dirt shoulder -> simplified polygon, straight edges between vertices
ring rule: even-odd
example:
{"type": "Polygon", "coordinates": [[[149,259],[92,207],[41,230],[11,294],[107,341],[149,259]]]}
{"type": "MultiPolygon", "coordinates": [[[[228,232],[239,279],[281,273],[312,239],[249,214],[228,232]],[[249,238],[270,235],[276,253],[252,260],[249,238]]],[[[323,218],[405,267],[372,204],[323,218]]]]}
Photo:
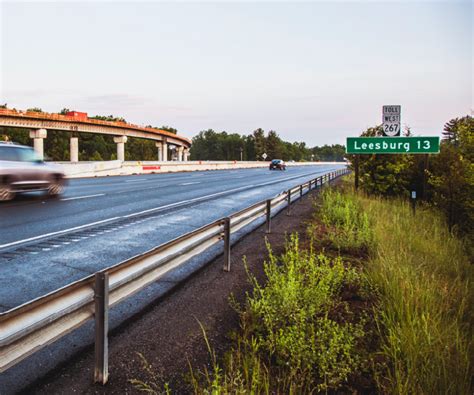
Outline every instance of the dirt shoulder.
{"type": "Polygon", "coordinates": [[[69,394],[73,393],[86,394],[129,394],[140,393],[130,384],[129,379],[137,379],[149,382],[150,376],[143,367],[141,359],[138,353],[142,354],[161,383],[168,382],[174,392],[185,393],[191,391],[183,377],[189,373],[189,363],[197,370],[209,363],[209,356],[198,320],[204,327],[212,347],[221,355],[230,345],[230,333],[239,327],[239,317],[229,304],[229,296],[233,294],[238,301],[244,301],[245,293],[252,291],[243,262],[245,256],[249,268],[259,280],[264,280],[262,264],[267,257],[266,237],[276,253],[282,252],[286,235],[296,231],[304,238],[306,223],[312,216],[312,202],[315,192],[311,192],[300,201],[292,205],[292,215],[287,217],[285,209],[272,220],[272,233],[267,236],[263,225],[249,234],[232,248],[232,271],[228,273],[222,270],[222,257],[219,257],[162,300],[154,302],[138,317],[112,332],[109,337],[109,382],[104,386],[93,384],[94,351],[91,346],[67,364],[23,392],[30,394],[69,394]]]}

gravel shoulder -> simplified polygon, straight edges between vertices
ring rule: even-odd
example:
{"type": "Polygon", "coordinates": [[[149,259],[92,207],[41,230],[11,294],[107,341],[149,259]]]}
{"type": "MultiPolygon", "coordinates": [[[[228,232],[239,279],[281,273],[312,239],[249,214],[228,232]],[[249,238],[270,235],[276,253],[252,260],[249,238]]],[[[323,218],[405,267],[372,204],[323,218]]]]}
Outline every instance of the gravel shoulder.
{"type": "Polygon", "coordinates": [[[232,294],[237,301],[243,301],[246,293],[252,291],[243,262],[244,256],[251,272],[260,280],[264,279],[262,263],[268,256],[265,240],[270,242],[275,253],[279,253],[284,249],[285,236],[297,231],[304,239],[306,224],[313,212],[312,201],[317,192],[313,191],[292,205],[292,215],[287,217],[285,209],[272,219],[272,233],[267,235],[263,225],[250,233],[232,248],[232,269],[230,273],[224,272],[222,257],[217,258],[174,290],[171,294],[150,304],[148,308],[109,334],[109,382],[104,386],[93,383],[94,349],[90,347],[84,350],[73,359],[43,379],[23,391],[26,394],[135,394],[140,393],[128,380],[136,379],[148,382],[153,379],[143,366],[140,354],[144,357],[156,376],[155,380],[161,385],[168,381],[173,393],[187,393],[191,391],[185,376],[189,374],[189,365],[196,369],[201,369],[209,364],[209,355],[199,322],[203,325],[210,343],[219,356],[229,348],[231,331],[238,329],[239,322],[238,315],[229,304],[229,298],[232,294]]]}

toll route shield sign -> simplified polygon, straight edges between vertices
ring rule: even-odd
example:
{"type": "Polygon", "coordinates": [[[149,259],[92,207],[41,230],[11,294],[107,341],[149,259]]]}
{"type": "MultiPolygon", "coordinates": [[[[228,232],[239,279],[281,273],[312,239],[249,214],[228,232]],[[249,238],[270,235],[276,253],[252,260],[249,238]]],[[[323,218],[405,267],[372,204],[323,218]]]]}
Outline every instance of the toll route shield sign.
{"type": "Polygon", "coordinates": [[[401,105],[383,105],[383,132],[385,136],[392,137],[400,136],[401,120],[401,105]]]}

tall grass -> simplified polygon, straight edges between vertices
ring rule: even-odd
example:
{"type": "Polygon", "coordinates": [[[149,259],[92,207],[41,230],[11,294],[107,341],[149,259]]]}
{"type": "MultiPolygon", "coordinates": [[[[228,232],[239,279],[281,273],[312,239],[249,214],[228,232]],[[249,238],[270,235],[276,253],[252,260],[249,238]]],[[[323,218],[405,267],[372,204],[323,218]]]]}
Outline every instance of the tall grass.
{"type": "MultiPolygon", "coordinates": [[[[407,394],[471,394],[473,340],[472,339],[473,270],[459,240],[450,234],[441,216],[427,209],[419,209],[414,217],[408,204],[399,200],[388,200],[369,198],[352,194],[328,191],[323,194],[322,219],[329,225],[339,226],[357,234],[358,229],[345,225],[358,222],[363,210],[371,226],[371,240],[366,270],[370,283],[379,290],[380,302],[377,321],[382,341],[381,353],[388,363],[376,366],[376,374],[380,391],[384,393],[407,394]]],[[[356,234],[348,244],[361,245],[356,234]]],[[[363,236],[368,234],[363,225],[360,229],[363,236]]]]}
{"type": "Polygon", "coordinates": [[[349,199],[341,193],[332,189],[327,188],[324,191],[322,199],[316,203],[317,209],[315,215],[315,220],[309,228],[309,232],[317,238],[321,238],[326,240],[339,251],[345,251],[350,250],[360,252],[369,248],[372,242],[373,234],[369,220],[368,215],[362,210],[358,201],[354,199],[349,199]]]}
{"type": "Polygon", "coordinates": [[[213,357],[212,369],[206,370],[199,376],[193,375],[195,393],[278,393],[293,394],[323,392],[343,387],[349,378],[364,362],[359,354],[358,343],[364,335],[363,329],[364,318],[351,316],[350,320],[346,319],[347,305],[341,298],[341,291],[348,286],[354,289],[364,286],[364,280],[359,271],[343,265],[341,258],[330,259],[321,254],[300,250],[297,236],[293,234],[283,255],[277,258],[270,250],[270,258],[264,265],[267,281],[263,287],[251,276],[254,287],[253,295],[248,295],[246,304],[241,311],[241,330],[236,339],[236,346],[228,353],[225,365],[222,369],[213,357]]]}
{"type": "Polygon", "coordinates": [[[414,217],[407,203],[400,201],[387,201],[363,198],[361,202],[373,224],[375,247],[367,268],[369,277],[381,291],[382,303],[380,314],[380,323],[385,335],[382,353],[389,357],[392,366],[380,373],[380,384],[385,390],[400,394],[416,393],[421,394],[472,394],[471,384],[473,343],[472,337],[473,271],[460,242],[448,232],[446,225],[440,216],[429,210],[419,209],[414,217]]]}
{"type": "MultiPolygon", "coordinates": [[[[198,374],[192,370],[192,383],[195,394],[297,394],[323,392],[350,392],[354,389],[347,383],[371,363],[378,391],[384,394],[472,394],[474,293],[472,286],[474,273],[460,241],[451,235],[440,214],[425,208],[419,208],[415,217],[405,201],[369,198],[349,192],[327,190],[323,192],[317,215],[309,233],[317,232],[319,239],[339,250],[350,249],[349,256],[358,262],[364,261],[364,273],[343,262],[340,257],[331,258],[314,250],[311,244],[308,251],[300,248],[298,237],[292,235],[282,256],[276,257],[269,248],[269,259],[264,265],[267,281],[263,286],[250,276],[254,289],[243,307],[238,306],[242,326],[236,335],[234,345],[227,354],[224,363],[217,359],[208,342],[212,365],[198,374]],[[366,354],[374,348],[367,345],[367,337],[371,337],[369,321],[354,312],[342,293],[352,290],[357,300],[376,300],[373,325],[378,338],[372,343],[379,348],[373,357],[366,354]]],[[[153,392],[158,386],[135,381],[136,388],[153,392]]]]}

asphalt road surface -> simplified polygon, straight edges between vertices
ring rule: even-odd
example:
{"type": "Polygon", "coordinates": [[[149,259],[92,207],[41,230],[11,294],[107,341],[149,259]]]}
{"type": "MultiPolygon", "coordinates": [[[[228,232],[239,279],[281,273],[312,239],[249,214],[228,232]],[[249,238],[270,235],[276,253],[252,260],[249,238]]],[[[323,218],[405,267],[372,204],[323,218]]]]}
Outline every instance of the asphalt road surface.
{"type": "Polygon", "coordinates": [[[342,165],[321,165],[317,166],[291,166],[285,171],[270,171],[266,169],[251,169],[96,178],[70,180],[66,193],[58,199],[49,199],[39,194],[24,195],[11,202],[0,204],[0,312],[5,311],[136,255],[215,220],[226,216],[259,201],[269,198],[293,186],[343,167],[342,165]]]}

